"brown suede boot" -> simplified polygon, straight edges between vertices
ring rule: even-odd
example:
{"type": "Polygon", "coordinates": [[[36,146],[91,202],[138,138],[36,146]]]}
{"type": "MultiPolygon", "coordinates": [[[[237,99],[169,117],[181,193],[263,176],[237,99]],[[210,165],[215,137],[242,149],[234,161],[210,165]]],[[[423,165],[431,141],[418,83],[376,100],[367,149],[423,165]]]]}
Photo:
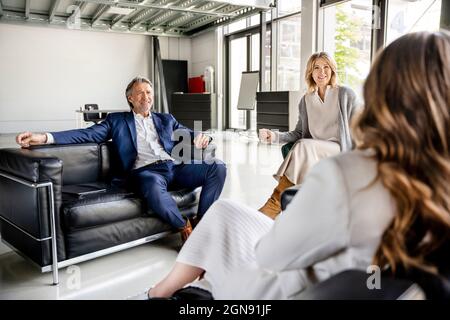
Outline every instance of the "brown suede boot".
{"type": "Polygon", "coordinates": [[[192,227],[190,221],[187,219],[186,225],[183,227],[179,229],[179,230],[181,237],[182,244],[184,244],[192,232],[192,227]]]}
{"type": "Polygon", "coordinates": [[[201,219],[197,216],[189,218],[190,224],[191,222],[192,229],[196,229],[195,228],[199,222],[200,220],[201,219]]]}
{"type": "Polygon", "coordinates": [[[274,190],[271,196],[264,205],[264,206],[259,209],[259,211],[271,218],[274,219],[278,216],[281,211],[281,193],[286,189],[294,185],[283,175],[279,180],[279,182],[277,186],[274,190]]]}

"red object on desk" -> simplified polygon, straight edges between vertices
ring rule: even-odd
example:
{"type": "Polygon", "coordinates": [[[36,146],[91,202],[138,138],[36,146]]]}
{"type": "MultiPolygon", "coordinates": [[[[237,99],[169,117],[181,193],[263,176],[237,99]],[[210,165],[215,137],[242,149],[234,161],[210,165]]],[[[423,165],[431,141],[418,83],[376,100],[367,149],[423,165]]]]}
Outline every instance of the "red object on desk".
{"type": "Polygon", "coordinates": [[[189,93],[204,93],[205,91],[205,83],[203,79],[203,76],[201,76],[197,77],[189,78],[188,83],[188,89],[189,93]]]}

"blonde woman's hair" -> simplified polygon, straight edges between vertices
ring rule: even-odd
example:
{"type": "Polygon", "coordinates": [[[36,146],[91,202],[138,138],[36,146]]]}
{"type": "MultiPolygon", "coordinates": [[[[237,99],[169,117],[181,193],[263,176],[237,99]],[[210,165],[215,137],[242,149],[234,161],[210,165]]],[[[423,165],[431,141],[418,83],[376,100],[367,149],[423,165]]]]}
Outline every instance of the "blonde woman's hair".
{"type": "Polygon", "coordinates": [[[390,267],[393,272],[399,271],[420,270],[433,273],[439,273],[438,265],[432,259],[442,247],[448,245],[450,238],[450,34],[442,32],[432,33],[422,32],[405,35],[392,43],[377,56],[370,73],[364,85],[365,108],[355,126],[354,135],[358,149],[374,149],[378,167],[378,178],[391,194],[396,204],[396,213],[392,222],[384,232],[373,262],[383,268],[390,267]]]}
{"type": "Polygon", "coordinates": [[[312,76],[314,68],[314,65],[317,59],[321,58],[325,60],[331,68],[332,72],[330,83],[331,87],[336,87],[338,84],[337,65],[335,61],[332,56],[325,52],[319,52],[312,55],[309,59],[307,63],[305,75],[305,79],[309,93],[315,91],[317,86],[312,76]]]}

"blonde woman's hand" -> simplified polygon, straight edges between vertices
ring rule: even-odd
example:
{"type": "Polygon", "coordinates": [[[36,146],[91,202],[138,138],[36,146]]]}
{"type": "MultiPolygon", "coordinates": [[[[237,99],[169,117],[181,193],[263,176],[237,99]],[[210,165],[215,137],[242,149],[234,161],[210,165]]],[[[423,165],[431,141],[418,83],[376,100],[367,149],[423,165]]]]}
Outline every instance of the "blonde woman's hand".
{"type": "Polygon", "coordinates": [[[271,143],[275,141],[275,133],[272,131],[268,129],[264,129],[264,128],[259,130],[259,138],[261,142],[267,143],[271,143]]]}

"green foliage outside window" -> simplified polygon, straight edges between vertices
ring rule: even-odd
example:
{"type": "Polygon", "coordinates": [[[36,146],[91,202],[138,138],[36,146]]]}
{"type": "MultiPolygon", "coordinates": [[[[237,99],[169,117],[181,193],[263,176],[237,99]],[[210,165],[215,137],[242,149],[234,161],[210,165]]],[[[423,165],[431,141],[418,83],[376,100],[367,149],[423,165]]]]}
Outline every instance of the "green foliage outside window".
{"type": "Polygon", "coordinates": [[[342,8],[338,6],[336,12],[335,54],[334,56],[338,67],[338,74],[340,81],[340,83],[345,84],[353,88],[360,87],[362,80],[358,75],[360,73],[357,67],[357,62],[360,57],[360,50],[356,47],[359,40],[360,39],[363,26],[363,21],[360,17],[349,16],[342,8]]]}

